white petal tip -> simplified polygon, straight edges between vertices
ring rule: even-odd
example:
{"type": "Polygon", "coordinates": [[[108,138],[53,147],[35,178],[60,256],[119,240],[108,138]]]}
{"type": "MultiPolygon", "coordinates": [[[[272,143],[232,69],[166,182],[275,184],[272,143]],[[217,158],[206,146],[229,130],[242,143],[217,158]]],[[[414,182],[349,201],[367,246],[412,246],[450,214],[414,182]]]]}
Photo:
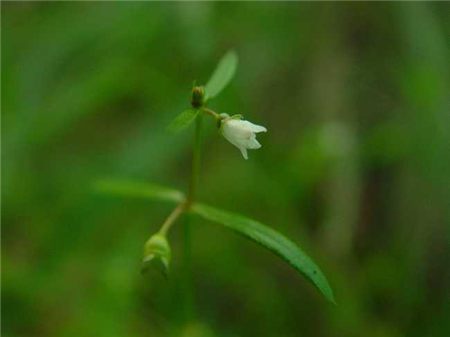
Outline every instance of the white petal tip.
{"type": "Polygon", "coordinates": [[[263,132],[267,132],[267,129],[265,127],[257,125],[253,125],[252,130],[252,131],[256,133],[263,132]]]}
{"type": "Polygon", "coordinates": [[[240,148],[240,150],[244,159],[246,160],[248,159],[248,155],[247,150],[246,148],[240,148]]]}

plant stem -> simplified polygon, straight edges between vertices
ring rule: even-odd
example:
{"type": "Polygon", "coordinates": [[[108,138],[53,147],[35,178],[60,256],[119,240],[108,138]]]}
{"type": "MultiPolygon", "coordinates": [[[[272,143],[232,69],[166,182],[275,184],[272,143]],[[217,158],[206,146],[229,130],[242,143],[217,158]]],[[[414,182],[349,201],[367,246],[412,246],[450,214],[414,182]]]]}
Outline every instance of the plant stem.
{"type": "MultiPolygon", "coordinates": [[[[200,171],[201,147],[201,137],[202,119],[203,115],[199,114],[196,119],[195,124],[194,141],[193,146],[192,169],[191,176],[188,193],[186,200],[178,205],[171,213],[163,224],[160,230],[161,234],[165,235],[177,218],[185,211],[189,210],[190,205],[193,203],[198,183],[200,171]]],[[[215,112],[211,112],[215,114],[215,112]]]]}
{"type": "Polygon", "coordinates": [[[200,169],[201,147],[201,136],[202,120],[202,116],[203,115],[199,114],[196,119],[196,120],[193,149],[192,166],[191,178],[190,182],[189,189],[186,201],[188,209],[194,200],[197,188],[199,177],[200,169]]]}
{"type": "Polygon", "coordinates": [[[204,107],[202,107],[202,111],[206,112],[207,113],[217,119],[220,119],[220,115],[214,111],[208,108],[204,107]]]}
{"type": "Polygon", "coordinates": [[[160,233],[165,236],[166,235],[168,231],[176,220],[182,213],[185,209],[187,205],[183,202],[184,203],[181,203],[172,211],[163,224],[159,232],[160,233]]]}
{"type": "MultiPolygon", "coordinates": [[[[191,244],[191,219],[190,214],[186,214],[184,225],[184,264],[184,280],[182,289],[183,293],[184,307],[184,314],[186,322],[192,320],[194,309],[194,292],[192,282],[191,244]]],[[[201,147],[201,140],[202,116],[200,113],[196,119],[193,148],[192,167],[191,178],[186,202],[182,208],[188,210],[190,206],[193,202],[197,191],[200,171],[201,147]]]]}
{"type": "Polygon", "coordinates": [[[192,268],[191,245],[191,214],[186,214],[184,218],[183,235],[183,265],[184,269],[183,276],[183,281],[181,286],[182,296],[183,312],[183,316],[185,323],[192,321],[194,314],[194,293],[192,281],[192,268]]]}

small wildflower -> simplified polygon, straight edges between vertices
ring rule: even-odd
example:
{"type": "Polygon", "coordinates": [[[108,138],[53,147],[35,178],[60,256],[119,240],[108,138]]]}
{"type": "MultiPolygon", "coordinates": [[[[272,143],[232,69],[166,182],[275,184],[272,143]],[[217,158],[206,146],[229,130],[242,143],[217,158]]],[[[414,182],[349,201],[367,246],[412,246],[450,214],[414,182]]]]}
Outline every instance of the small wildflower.
{"type": "Polygon", "coordinates": [[[257,125],[245,120],[240,120],[241,116],[237,115],[229,117],[227,114],[221,114],[221,118],[220,130],[222,134],[229,142],[237,147],[241,152],[244,158],[248,160],[247,149],[257,149],[261,147],[261,145],[256,139],[256,133],[262,132],[266,132],[267,130],[264,126],[257,125]]]}

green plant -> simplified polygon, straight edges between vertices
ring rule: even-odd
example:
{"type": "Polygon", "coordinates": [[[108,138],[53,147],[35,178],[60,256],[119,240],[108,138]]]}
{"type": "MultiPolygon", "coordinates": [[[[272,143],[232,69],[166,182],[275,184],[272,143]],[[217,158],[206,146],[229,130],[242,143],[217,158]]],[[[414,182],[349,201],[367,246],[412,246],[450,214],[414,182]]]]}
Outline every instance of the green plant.
{"type": "MultiPolygon", "coordinates": [[[[96,188],[100,191],[123,196],[136,196],[173,202],[177,205],[165,221],[158,232],[149,238],[145,245],[143,263],[145,269],[151,265],[158,267],[167,275],[170,263],[171,253],[167,235],[171,228],[182,215],[188,213],[200,216],[212,222],[218,223],[252,240],[270,250],[282,258],[314,284],[319,291],[331,302],[335,302],[333,293],[325,277],[317,265],[293,242],[281,234],[257,221],[241,215],[218,209],[196,201],[196,194],[200,169],[202,124],[204,115],[212,117],[217,125],[221,134],[234,145],[239,148],[244,158],[247,159],[247,149],[257,149],[261,146],[256,139],[255,133],[268,131],[263,127],[243,120],[241,115],[234,115],[220,114],[207,107],[208,102],[221,92],[233,77],[237,66],[238,59],[235,52],[230,51],[222,58],[206,86],[195,86],[192,90],[191,108],[187,109],[174,119],[168,128],[172,132],[179,132],[195,122],[194,145],[192,163],[192,173],[188,192],[186,196],[182,192],[151,184],[122,181],[97,181],[96,188]]],[[[185,264],[189,266],[190,245],[189,222],[185,226],[185,264]]]]}

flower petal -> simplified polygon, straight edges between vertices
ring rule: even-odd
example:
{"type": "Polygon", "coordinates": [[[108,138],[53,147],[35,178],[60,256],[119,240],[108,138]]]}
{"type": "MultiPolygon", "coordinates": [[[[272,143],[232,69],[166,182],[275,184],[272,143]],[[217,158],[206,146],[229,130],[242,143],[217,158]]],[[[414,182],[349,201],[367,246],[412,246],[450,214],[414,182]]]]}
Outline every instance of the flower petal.
{"type": "Polygon", "coordinates": [[[251,122],[234,118],[238,116],[232,116],[232,117],[221,119],[220,131],[224,137],[232,144],[238,148],[241,152],[244,158],[244,159],[248,159],[247,149],[257,149],[261,147],[261,145],[256,139],[256,132],[266,132],[267,130],[265,127],[251,123],[251,122]]]}
{"type": "Polygon", "coordinates": [[[226,129],[223,130],[223,135],[230,143],[239,148],[244,147],[246,147],[246,145],[251,137],[251,134],[248,135],[244,134],[236,134],[232,132],[232,130],[229,131],[226,129]]]}
{"type": "Polygon", "coordinates": [[[249,159],[248,158],[247,149],[245,147],[241,147],[239,148],[245,160],[249,159]]]}
{"type": "Polygon", "coordinates": [[[252,149],[258,149],[262,146],[261,145],[257,140],[255,136],[253,134],[253,136],[249,141],[247,144],[247,148],[252,149]]]}
{"type": "Polygon", "coordinates": [[[258,125],[255,124],[248,121],[241,121],[246,124],[246,128],[247,126],[251,131],[256,133],[263,132],[267,132],[267,129],[265,127],[258,125]]]}
{"type": "Polygon", "coordinates": [[[235,137],[244,139],[247,138],[247,139],[251,137],[252,132],[250,128],[245,124],[245,121],[237,120],[233,119],[229,119],[224,122],[223,131],[223,132],[227,134],[231,137],[235,138],[235,137]]]}

